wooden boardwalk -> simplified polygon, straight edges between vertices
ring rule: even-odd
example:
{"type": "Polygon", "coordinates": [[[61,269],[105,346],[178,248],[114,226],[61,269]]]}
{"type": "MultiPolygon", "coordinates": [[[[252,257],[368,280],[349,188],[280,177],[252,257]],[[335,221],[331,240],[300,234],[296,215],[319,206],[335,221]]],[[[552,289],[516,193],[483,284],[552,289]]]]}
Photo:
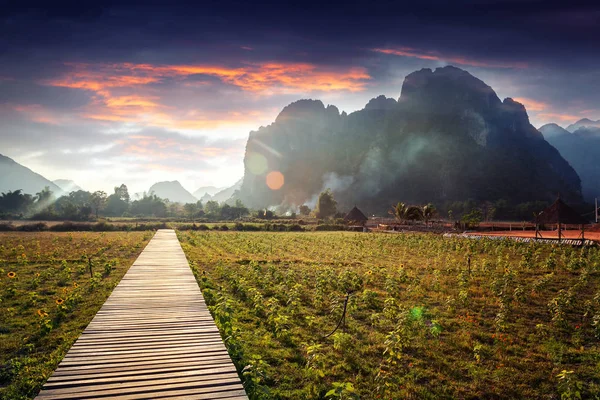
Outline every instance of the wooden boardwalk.
{"type": "Polygon", "coordinates": [[[174,231],[170,230],[159,230],[123,278],[89,325],[69,351],[37,397],[42,400],[62,399],[247,399],[244,389],[207,307],[174,231]]]}

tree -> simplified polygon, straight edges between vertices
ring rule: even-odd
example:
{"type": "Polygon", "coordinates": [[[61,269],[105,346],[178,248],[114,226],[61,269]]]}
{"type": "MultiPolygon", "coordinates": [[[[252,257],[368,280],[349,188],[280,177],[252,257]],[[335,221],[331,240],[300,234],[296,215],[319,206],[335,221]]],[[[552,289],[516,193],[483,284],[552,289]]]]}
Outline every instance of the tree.
{"type": "Polygon", "coordinates": [[[167,213],[167,207],[164,201],[154,194],[152,193],[150,194],[144,193],[142,198],[134,201],[131,205],[131,213],[134,215],[148,216],[161,217],[165,217],[167,213]]]}
{"type": "Polygon", "coordinates": [[[103,212],[104,215],[111,216],[121,216],[127,211],[129,207],[128,203],[121,199],[119,195],[115,193],[108,196],[103,212]]]}
{"type": "Polygon", "coordinates": [[[98,218],[99,211],[105,206],[107,198],[107,196],[106,192],[102,191],[96,191],[91,195],[90,204],[90,205],[95,213],[96,218],[98,218]]]}
{"type": "Polygon", "coordinates": [[[79,191],[74,191],[70,193],[69,192],[68,198],[75,206],[80,207],[86,205],[90,205],[91,201],[92,194],[89,192],[81,190],[77,190],[79,191]]]}
{"type": "Polygon", "coordinates": [[[209,200],[204,207],[204,210],[207,215],[214,217],[218,216],[220,212],[220,207],[218,202],[217,201],[209,200]]]}
{"type": "Polygon", "coordinates": [[[389,212],[390,215],[393,215],[396,220],[401,224],[408,220],[407,210],[407,206],[406,204],[402,202],[398,202],[397,204],[393,206],[391,210],[389,212]]]}
{"type": "Polygon", "coordinates": [[[51,204],[52,204],[55,199],[54,198],[53,193],[48,186],[45,186],[44,189],[37,193],[36,192],[35,201],[35,206],[36,210],[41,210],[47,207],[51,204]]]}
{"type": "Polygon", "coordinates": [[[425,221],[426,225],[428,225],[429,221],[433,218],[437,211],[434,205],[430,203],[426,204],[428,205],[423,206],[422,211],[423,218],[425,221]]]}
{"type": "Polygon", "coordinates": [[[322,192],[319,196],[315,210],[316,218],[327,218],[332,216],[336,214],[337,210],[337,204],[330,189],[325,190],[327,191],[322,192]]]}
{"type": "Polygon", "coordinates": [[[423,219],[423,215],[422,210],[419,206],[408,206],[406,209],[406,216],[408,220],[413,221],[419,221],[423,219]]]}
{"type": "Polygon", "coordinates": [[[111,216],[122,216],[129,208],[129,204],[130,198],[126,184],[121,184],[123,185],[114,188],[114,193],[108,196],[104,209],[104,215],[111,216]]]}
{"type": "Polygon", "coordinates": [[[32,196],[28,194],[23,194],[21,189],[4,193],[0,197],[0,211],[8,213],[18,213],[22,214],[28,212],[34,203],[34,200],[32,196]]]}
{"type": "Polygon", "coordinates": [[[221,219],[228,220],[235,219],[237,215],[235,213],[234,208],[227,204],[223,204],[223,205],[220,210],[219,215],[221,219]]]}
{"type": "Polygon", "coordinates": [[[300,215],[304,216],[308,216],[310,214],[311,210],[307,205],[302,205],[299,207],[299,211],[300,215]]]}
{"type": "Polygon", "coordinates": [[[130,203],[130,194],[129,196],[127,185],[123,184],[118,187],[114,187],[114,194],[119,197],[118,198],[126,203],[130,203]]]}
{"type": "Polygon", "coordinates": [[[183,207],[185,214],[187,218],[193,218],[196,214],[198,209],[197,207],[197,203],[186,203],[183,207]]]}
{"type": "Polygon", "coordinates": [[[476,208],[472,209],[469,213],[465,214],[461,217],[461,221],[465,224],[467,228],[473,228],[478,226],[482,220],[483,219],[483,215],[480,209],[476,208]]]}

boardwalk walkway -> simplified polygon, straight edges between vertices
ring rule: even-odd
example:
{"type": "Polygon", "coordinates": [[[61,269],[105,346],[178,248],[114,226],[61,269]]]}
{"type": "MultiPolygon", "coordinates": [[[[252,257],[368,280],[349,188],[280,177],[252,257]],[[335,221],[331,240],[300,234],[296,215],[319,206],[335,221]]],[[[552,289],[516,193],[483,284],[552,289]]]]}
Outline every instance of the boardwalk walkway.
{"type": "Polygon", "coordinates": [[[89,325],[69,351],[36,398],[41,400],[60,399],[247,399],[244,389],[209,312],[174,231],[170,230],[159,230],[126,274],[89,325]]]}

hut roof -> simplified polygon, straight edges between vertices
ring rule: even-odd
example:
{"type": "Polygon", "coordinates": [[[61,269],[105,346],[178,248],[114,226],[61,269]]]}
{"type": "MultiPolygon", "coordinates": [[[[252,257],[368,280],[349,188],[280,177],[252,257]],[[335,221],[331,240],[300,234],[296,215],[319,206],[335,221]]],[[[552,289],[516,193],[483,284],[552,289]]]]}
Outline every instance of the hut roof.
{"type": "Polygon", "coordinates": [[[347,221],[354,221],[363,222],[368,220],[368,216],[367,218],[356,206],[345,216],[344,220],[347,221]]]}
{"type": "Polygon", "coordinates": [[[537,222],[541,224],[563,223],[564,224],[586,224],[589,222],[559,198],[555,202],[544,210],[538,215],[537,222]]]}

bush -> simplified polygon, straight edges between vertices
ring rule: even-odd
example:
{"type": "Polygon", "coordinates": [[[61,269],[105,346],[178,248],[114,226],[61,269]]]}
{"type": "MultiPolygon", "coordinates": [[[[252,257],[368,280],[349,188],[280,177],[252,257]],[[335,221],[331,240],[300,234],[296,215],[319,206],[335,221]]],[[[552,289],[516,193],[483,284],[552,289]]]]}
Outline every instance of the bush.
{"type": "Polygon", "coordinates": [[[15,231],[16,229],[17,228],[13,225],[9,223],[3,223],[1,224],[0,225],[0,231],[6,232],[15,231]]]}
{"type": "Polygon", "coordinates": [[[345,225],[333,224],[322,224],[316,226],[315,231],[341,231],[346,230],[346,229],[345,225]]]}
{"type": "Polygon", "coordinates": [[[41,223],[38,223],[23,225],[17,228],[19,231],[30,232],[35,232],[48,231],[49,227],[44,223],[39,222],[41,223]]]}

